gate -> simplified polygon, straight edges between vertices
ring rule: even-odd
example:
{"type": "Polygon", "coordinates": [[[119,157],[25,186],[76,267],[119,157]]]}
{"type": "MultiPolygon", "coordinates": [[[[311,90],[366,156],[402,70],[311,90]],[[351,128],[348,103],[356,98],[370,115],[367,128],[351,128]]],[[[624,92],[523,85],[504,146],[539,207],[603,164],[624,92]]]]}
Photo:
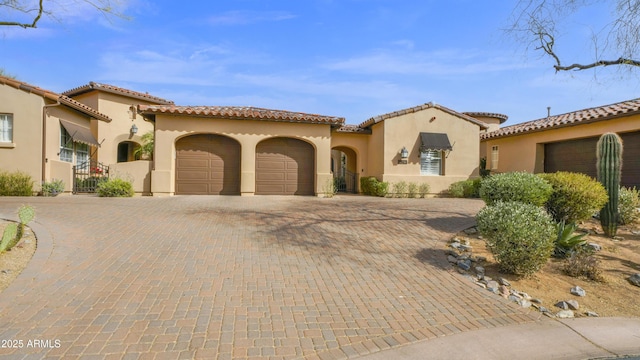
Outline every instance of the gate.
{"type": "Polygon", "coordinates": [[[74,182],[73,189],[73,193],[95,193],[98,183],[105,181],[108,177],[109,167],[93,160],[77,165],[73,166],[73,176],[74,182]]]}
{"type": "Polygon", "coordinates": [[[358,174],[345,170],[343,170],[343,176],[334,176],[334,185],[336,192],[351,193],[357,193],[357,188],[358,174]]]}

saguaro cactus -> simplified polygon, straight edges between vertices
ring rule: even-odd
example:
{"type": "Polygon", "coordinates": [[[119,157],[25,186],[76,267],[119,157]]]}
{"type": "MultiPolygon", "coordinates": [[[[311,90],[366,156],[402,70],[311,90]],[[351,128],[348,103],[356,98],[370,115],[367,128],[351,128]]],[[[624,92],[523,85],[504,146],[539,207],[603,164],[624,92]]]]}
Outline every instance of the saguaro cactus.
{"type": "Polygon", "coordinates": [[[623,146],[621,138],[616,133],[606,133],[601,136],[597,144],[597,175],[598,179],[603,185],[607,191],[609,198],[607,202],[600,212],[600,220],[602,228],[606,236],[610,237],[614,237],[617,231],[618,217],[618,200],[620,185],[623,146]]]}

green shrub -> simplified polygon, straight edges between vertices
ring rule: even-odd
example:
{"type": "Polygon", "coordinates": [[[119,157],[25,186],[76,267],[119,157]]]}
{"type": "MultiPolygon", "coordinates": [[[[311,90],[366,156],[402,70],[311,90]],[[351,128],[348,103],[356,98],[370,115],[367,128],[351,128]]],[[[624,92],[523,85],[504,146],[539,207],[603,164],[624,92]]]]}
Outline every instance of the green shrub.
{"type": "Polygon", "coordinates": [[[480,196],[489,206],[499,201],[507,202],[514,201],[540,206],[545,204],[553,190],[550,184],[540,177],[530,173],[522,172],[512,172],[493,175],[482,180],[479,192],[480,196]]]}
{"type": "Polygon", "coordinates": [[[554,257],[565,258],[587,243],[583,238],[586,236],[586,233],[575,235],[574,234],[577,228],[575,223],[566,224],[563,220],[556,225],[557,235],[555,242],[555,248],[553,254],[554,257]]]}
{"type": "Polygon", "coordinates": [[[456,182],[450,185],[448,189],[448,192],[450,196],[458,198],[479,198],[479,192],[482,181],[482,178],[475,179],[470,179],[456,182]]]}
{"type": "Polygon", "coordinates": [[[466,181],[459,181],[454,183],[453,183],[449,186],[448,190],[448,194],[452,197],[457,198],[463,198],[464,196],[464,182],[466,181]]]}
{"type": "Polygon", "coordinates": [[[100,182],[97,186],[96,191],[99,197],[132,197],[134,193],[132,182],[117,178],[110,179],[100,182]]]}
{"type": "Polygon", "coordinates": [[[416,196],[418,193],[418,184],[417,184],[413,182],[409,182],[407,188],[407,193],[409,198],[416,198],[416,196]]]}
{"type": "Polygon", "coordinates": [[[42,195],[45,196],[56,196],[61,193],[64,192],[65,186],[63,181],[54,179],[50,182],[43,182],[41,186],[42,195]]]}
{"type": "Polygon", "coordinates": [[[618,221],[620,225],[630,224],[636,222],[640,217],[640,212],[638,209],[640,206],[640,192],[635,187],[630,189],[625,187],[621,187],[619,193],[619,203],[618,201],[619,215],[618,221]]]}
{"type": "Polygon", "coordinates": [[[393,183],[392,188],[393,186],[393,193],[394,197],[401,198],[407,197],[407,183],[404,181],[398,181],[400,182],[393,183]]]}
{"type": "Polygon", "coordinates": [[[33,196],[33,188],[34,182],[30,175],[20,171],[17,171],[12,173],[0,171],[0,196],[33,196]]]}
{"type": "Polygon", "coordinates": [[[579,173],[561,172],[541,174],[538,175],[552,185],[553,191],[545,205],[546,209],[557,222],[561,222],[570,223],[582,221],[590,218],[602,208],[608,199],[607,193],[603,185],[596,180],[584,174],[579,173]]]}
{"type": "Polygon", "coordinates": [[[548,260],[553,252],[556,235],[555,227],[551,217],[540,207],[530,204],[519,202],[505,202],[500,201],[484,208],[478,213],[476,218],[479,230],[486,239],[487,246],[494,256],[502,271],[519,275],[528,276],[538,271],[548,260]]]}
{"type": "Polygon", "coordinates": [[[429,192],[430,191],[430,187],[428,183],[421,183],[418,188],[418,193],[420,198],[425,198],[429,192]]]}
{"type": "Polygon", "coordinates": [[[382,197],[386,196],[388,192],[388,188],[389,184],[386,182],[382,182],[378,181],[376,177],[361,177],[360,180],[360,188],[361,192],[365,195],[378,196],[382,197]]]}

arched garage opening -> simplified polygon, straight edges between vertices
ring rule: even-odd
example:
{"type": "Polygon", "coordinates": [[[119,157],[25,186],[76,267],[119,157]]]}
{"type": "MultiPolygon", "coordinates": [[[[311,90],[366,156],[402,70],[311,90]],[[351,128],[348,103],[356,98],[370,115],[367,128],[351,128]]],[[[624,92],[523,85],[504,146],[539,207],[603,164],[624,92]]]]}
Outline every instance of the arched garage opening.
{"type": "Polygon", "coordinates": [[[179,139],[176,143],[176,169],[175,194],[202,195],[240,195],[240,144],[235,140],[225,136],[210,134],[199,134],[189,136],[179,139]]]}
{"type": "Polygon", "coordinates": [[[315,151],[312,145],[304,141],[291,138],[272,138],[259,142],[256,148],[256,195],[315,195],[315,151]]]}

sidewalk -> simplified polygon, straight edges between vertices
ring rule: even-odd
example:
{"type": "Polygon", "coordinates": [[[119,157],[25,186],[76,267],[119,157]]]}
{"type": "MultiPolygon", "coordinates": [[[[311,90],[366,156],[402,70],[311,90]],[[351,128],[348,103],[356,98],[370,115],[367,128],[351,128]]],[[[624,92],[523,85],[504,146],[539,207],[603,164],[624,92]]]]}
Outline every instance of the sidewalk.
{"type": "Polygon", "coordinates": [[[493,360],[526,358],[527,359],[565,359],[569,360],[603,358],[615,358],[621,356],[640,356],[640,318],[578,318],[562,320],[543,319],[539,322],[472,331],[421,342],[376,353],[358,358],[362,360],[383,360],[394,359],[413,360],[436,359],[489,359],[493,360]]]}

